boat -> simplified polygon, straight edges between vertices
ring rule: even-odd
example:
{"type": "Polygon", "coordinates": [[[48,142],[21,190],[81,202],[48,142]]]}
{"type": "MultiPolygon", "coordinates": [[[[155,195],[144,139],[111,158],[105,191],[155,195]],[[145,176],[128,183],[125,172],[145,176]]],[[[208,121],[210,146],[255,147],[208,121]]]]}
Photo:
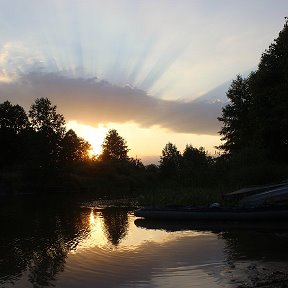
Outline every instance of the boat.
{"type": "Polygon", "coordinates": [[[148,219],[185,220],[264,220],[281,220],[288,219],[288,181],[276,184],[246,188],[227,194],[229,196],[247,195],[240,200],[239,200],[236,206],[226,207],[225,206],[221,207],[219,203],[214,203],[209,206],[202,207],[184,206],[171,206],[156,208],[140,208],[134,212],[135,217],[140,217],[148,219]]]}
{"type": "Polygon", "coordinates": [[[276,231],[280,233],[285,233],[287,236],[288,229],[288,225],[287,221],[276,221],[272,220],[258,221],[243,221],[229,220],[225,221],[219,220],[220,221],[214,220],[209,221],[205,220],[191,220],[183,221],[171,220],[167,221],[159,219],[154,219],[136,218],[134,221],[135,226],[141,228],[149,230],[163,230],[168,232],[185,231],[201,231],[217,233],[223,232],[242,231],[251,231],[255,232],[276,231]]]}
{"type": "Polygon", "coordinates": [[[277,188],[288,186],[288,180],[286,180],[279,183],[268,184],[259,186],[254,186],[242,188],[238,190],[234,191],[224,195],[225,198],[240,197],[249,196],[256,193],[256,194],[259,193],[263,192],[270,191],[277,188]]]}
{"type": "Polygon", "coordinates": [[[275,187],[272,189],[263,192],[250,195],[243,198],[239,201],[238,206],[243,207],[259,207],[267,205],[271,206],[275,206],[277,207],[279,205],[288,204],[288,185],[284,185],[286,186],[275,187]]]}
{"type": "Polygon", "coordinates": [[[196,207],[184,206],[182,207],[171,207],[153,208],[151,207],[141,208],[134,211],[135,216],[147,219],[176,220],[222,220],[227,220],[231,221],[238,220],[281,220],[288,219],[288,206],[258,207],[196,207]]]}

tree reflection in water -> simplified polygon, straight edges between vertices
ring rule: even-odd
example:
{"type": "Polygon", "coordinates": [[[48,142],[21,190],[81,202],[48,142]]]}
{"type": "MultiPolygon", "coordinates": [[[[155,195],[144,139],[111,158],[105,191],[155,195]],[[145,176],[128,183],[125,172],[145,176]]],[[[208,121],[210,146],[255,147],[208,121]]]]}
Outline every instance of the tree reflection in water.
{"type": "Polygon", "coordinates": [[[24,274],[28,273],[28,279],[33,285],[48,286],[54,280],[57,273],[64,270],[65,260],[69,251],[75,248],[78,242],[89,233],[89,226],[85,225],[78,208],[70,203],[55,200],[51,202],[46,200],[34,202],[17,201],[1,207],[0,217],[5,220],[0,223],[1,236],[0,239],[0,284],[6,282],[14,282],[24,274]]]}
{"type": "Polygon", "coordinates": [[[224,231],[218,235],[219,237],[225,240],[226,248],[229,252],[227,256],[232,260],[244,259],[255,260],[284,261],[288,261],[288,254],[282,251],[287,251],[288,247],[288,232],[287,227],[285,229],[275,230],[251,230],[239,231],[235,230],[231,231],[224,231]]]}
{"type": "Polygon", "coordinates": [[[123,238],[127,235],[128,227],[128,211],[126,210],[114,208],[108,208],[102,211],[102,213],[104,224],[105,234],[107,238],[113,245],[117,246],[123,238]]]}
{"type": "Polygon", "coordinates": [[[203,231],[211,232],[218,235],[219,240],[224,240],[225,269],[221,272],[224,277],[233,281],[233,283],[238,283],[236,287],[287,287],[288,279],[288,255],[286,252],[288,248],[288,227],[287,223],[283,221],[275,222],[260,221],[256,222],[250,221],[251,222],[223,221],[219,222],[213,221],[190,221],[186,222],[160,221],[154,221],[142,219],[137,219],[135,222],[136,226],[148,229],[161,229],[167,231],[203,231]]]}
{"type": "MultiPolygon", "coordinates": [[[[15,201],[11,203],[1,204],[0,211],[0,285],[5,287],[14,282],[21,287],[22,281],[29,281],[34,287],[54,285],[60,272],[64,270],[68,254],[78,250],[82,247],[93,249],[84,251],[84,255],[93,255],[92,250],[98,245],[94,251],[103,253],[103,257],[109,256],[114,261],[111,253],[105,254],[109,249],[104,251],[100,244],[117,247],[114,252],[121,253],[121,245],[127,240],[131,245],[129,238],[136,227],[129,224],[128,210],[116,208],[108,208],[96,211],[86,208],[81,208],[72,201],[61,201],[56,199],[48,200],[39,201],[15,201]]],[[[168,231],[206,231],[218,235],[219,240],[224,242],[228,273],[223,272],[226,278],[232,277],[245,279],[247,275],[251,275],[252,283],[256,277],[270,283],[258,270],[256,275],[254,262],[261,263],[263,270],[269,277],[274,270],[265,264],[270,262],[283,264],[277,271],[287,267],[288,257],[286,252],[288,247],[288,228],[278,229],[273,222],[272,230],[253,227],[240,227],[238,223],[230,227],[220,222],[218,226],[213,223],[185,223],[149,222],[139,219],[134,223],[139,227],[153,230],[149,235],[156,235],[156,230],[168,231]],[[246,266],[241,265],[246,261],[246,266]],[[240,276],[239,271],[243,272],[240,276]]],[[[142,241],[145,236],[140,232],[137,237],[142,241]]],[[[144,256],[148,258],[152,256],[147,252],[144,256]]],[[[134,252],[128,252],[134,257],[134,252]]],[[[142,248],[148,246],[147,242],[142,248]]],[[[26,282],[22,286],[27,286],[26,282]]]]}
{"type": "MultiPolygon", "coordinates": [[[[13,283],[26,274],[29,280],[35,287],[40,286],[48,286],[52,285],[58,273],[64,270],[65,263],[68,253],[76,249],[79,243],[86,239],[90,234],[92,227],[90,209],[80,209],[79,205],[76,205],[72,202],[52,200],[44,201],[18,201],[4,205],[0,208],[0,216],[2,220],[0,223],[0,286],[4,283],[13,283]]],[[[108,241],[116,247],[127,233],[128,225],[128,218],[127,211],[109,208],[102,210],[99,214],[103,220],[103,229],[108,241]]]]}

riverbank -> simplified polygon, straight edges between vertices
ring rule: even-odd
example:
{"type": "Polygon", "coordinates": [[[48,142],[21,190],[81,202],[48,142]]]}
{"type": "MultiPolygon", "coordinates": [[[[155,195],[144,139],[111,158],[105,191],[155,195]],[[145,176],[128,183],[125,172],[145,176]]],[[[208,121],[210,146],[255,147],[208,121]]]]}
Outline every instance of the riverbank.
{"type": "Polygon", "coordinates": [[[223,195],[228,192],[226,189],[219,187],[212,188],[190,187],[179,187],[176,186],[171,188],[162,188],[154,189],[147,191],[140,196],[138,201],[141,206],[156,206],[179,205],[187,205],[191,206],[200,205],[205,205],[217,202],[223,202],[223,195]]]}

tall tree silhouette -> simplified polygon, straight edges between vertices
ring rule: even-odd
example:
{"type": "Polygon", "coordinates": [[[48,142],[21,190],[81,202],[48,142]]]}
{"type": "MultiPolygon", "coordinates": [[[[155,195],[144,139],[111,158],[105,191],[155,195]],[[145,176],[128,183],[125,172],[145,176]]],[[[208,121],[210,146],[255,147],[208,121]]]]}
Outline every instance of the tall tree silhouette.
{"type": "Polygon", "coordinates": [[[100,158],[104,161],[107,160],[129,160],[128,153],[129,150],[126,141],[118,134],[117,130],[113,129],[110,129],[107,134],[102,145],[103,152],[100,158]]]}
{"type": "Polygon", "coordinates": [[[262,150],[272,158],[279,160],[283,160],[288,161],[288,67],[288,21],[286,17],[284,27],[277,38],[262,55],[258,68],[255,72],[251,73],[247,80],[239,76],[233,81],[227,93],[230,102],[222,111],[222,116],[218,118],[224,124],[220,132],[225,143],[219,147],[229,154],[233,154],[249,147],[258,151],[262,150]]]}
{"type": "Polygon", "coordinates": [[[183,161],[189,162],[196,168],[201,168],[199,167],[207,168],[209,164],[209,161],[211,161],[211,157],[208,156],[206,151],[205,151],[204,147],[200,147],[199,149],[196,148],[191,145],[186,145],[185,149],[183,153],[183,161]]]}
{"type": "Polygon", "coordinates": [[[48,135],[50,133],[54,133],[59,136],[63,138],[65,131],[65,123],[64,116],[56,111],[57,107],[56,105],[52,105],[51,101],[47,98],[37,98],[31,106],[29,111],[29,115],[31,123],[33,129],[38,132],[42,132],[48,135]]]}
{"type": "Polygon", "coordinates": [[[24,130],[29,126],[29,123],[28,118],[23,107],[22,107],[18,105],[13,105],[8,101],[3,102],[5,103],[0,104],[0,129],[3,130],[10,130],[12,133],[17,134],[21,133],[24,130]]]}
{"type": "Polygon", "coordinates": [[[25,130],[29,127],[29,123],[28,118],[24,110],[21,106],[17,105],[13,105],[8,101],[3,102],[5,103],[0,104],[0,159],[0,166],[10,165],[15,163],[21,161],[23,152],[23,135],[25,130]]]}
{"type": "Polygon", "coordinates": [[[223,126],[220,132],[219,132],[222,136],[221,140],[227,141],[222,145],[218,147],[223,150],[227,153],[231,153],[236,152],[240,150],[252,140],[252,132],[251,130],[253,125],[251,112],[252,97],[249,82],[249,78],[245,79],[238,75],[235,80],[233,80],[231,85],[226,94],[231,103],[225,106],[222,110],[222,116],[217,119],[223,122],[223,126]]]}
{"type": "Polygon", "coordinates": [[[286,18],[286,22],[278,37],[262,55],[258,68],[258,69],[251,79],[251,88],[253,96],[254,106],[253,108],[257,125],[257,130],[254,132],[259,142],[261,140],[262,147],[268,151],[270,155],[274,155],[278,159],[286,159],[288,162],[288,18],[286,18]]]}
{"type": "Polygon", "coordinates": [[[36,134],[34,137],[34,153],[35,159],[38,164],[42,166],[54,166],[58,162],[61,149],[61,142],[64,136],[65,130],[65,123],[64,116],[56,111],[57,106],[52,104],[48,98],[37,98],[34,103],[31,107],[29,111],[29,116],[32,127],[36,134]]]}
{"type": "Polygon", "coordinates": [[[183,159],[182,170],[181,175],[185,184],[191,184],[200,186],[207,185],[209,181],[207,181],[209,178],[209,170],[212,165],[212,160],[211,156],[208,156],[207,153],[203,147],[196,148],[191,145],[186,145],[185,149],[183,153],[183,159]]]}
{"type": "Polygon", "coordinates": [[[169,142],[165,146],[162,151],[162,156],[160,156],[160,164],[159,166],[161,174],[165,177],[171,177],[173,178],[179,176],[180,171],[181,167],[182,159],[181,153],[180,153],[175,145],[169,142]]]}
{"type": "Polygon", "coordinates": [[[89,143],[82,138],[78,137],[76,133],[71,129],[66,132],[61,144],[62,148],[61,150],[60,157],[63,162],[67,164],[72,164],[70,163],[77,162],[87,160],[89,157],[89,150],[91,146],[89,143]]]}

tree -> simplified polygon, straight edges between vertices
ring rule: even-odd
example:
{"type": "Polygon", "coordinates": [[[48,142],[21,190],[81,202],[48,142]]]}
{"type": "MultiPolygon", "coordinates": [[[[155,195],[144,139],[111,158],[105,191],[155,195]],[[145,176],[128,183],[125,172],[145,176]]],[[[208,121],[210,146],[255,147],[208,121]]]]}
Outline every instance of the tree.
{"type": "Polygon", "coordinates": [[[34,162],[38,165],[43,166],[54,166],[59,160],[61,149],[61,143],[66,129],[65,124],[64,116],[56,111],[57,106],[52,104],[48,98],[37,98],[34,103],[31,107],[29,111],[29,115],[31,123],[31,126],[34,131],[34,135],[31,136],[33,151],[32,150],[33,155],[32,157],[34,162]]]}
{"type": "Polygon", "coordinates": [[[0,104],[0,128],[3,132],[3,130],[8,130],[15,134],[18,134],[24,130],[29,126],[29,121],[24,109],[21,106],[17,105],[13,105],[8,101],[3,102],[5,103],[0,104]]]}
{"type": "Polygon", "coordinates": [[[165,177],[170,177],[174,178],[179,176],[180,171],[181,167],[182,159],[181,153],[180,153],[175,145],[169,142],[165,146],[162,151],[162,156],[160,156],[160,164],[159,166],[161,174],[165,177]]]}
{"type": "Polygon", "coordinates": [[[145,169],[145,167],[141,160],[142,159],[140,159],[136,157],[137,158],[130,157],[129,160],[130,164],[135,168],[140,169],[145,169]]]}
{"type": "Polygon", "coordinates": [[[186,145],[185,149],[183,153],[183,161],[182,174],[183,182],[187,184],[191,184],[199,186],[200,185],[205,185],[209,183],[209,178],[210,169],[212,165],[212,159],[207,153],[203,147],[198,148],[200,149],[195,148],[191,145],[186,145]]]}
{"type": "Polygon", "coordinates": [[[70,163],[82,161],[87,160],[89,157],[89,150],[92,146],[86,141],[82,138],[78,137],[76,133],[71,129],[66,132],[61,144],[62,148],[60,156],[62,161],[66,163],[70,163]]]}
{"type": "Polygon", "coordinates": [[[206,151],[205,151],[204,147],[200,147],[199,149],[195,148],[191,145],[186,145],[185,149],[183,153],[183,161],[190,164],[190,166],[192,166],[195,168],[207,168],[209,165],[211,161],[211,157],[208,156],[206,151]]]}
{"type": "Polygon", "coordinates": [[[286,17],[286,22],[278,37],[262,55],[257,71],[253,72],[246,80],[239,76],[232,83],[227,93],[230,103],[222,109],[222,116],[217,119],[223,122],[223,126],[220,132],[225,143],[218,148],[225,150],[225,153],[231,155],[245,150],[256,151],[262,151],[266,155],[275,160],[288,161],[288,66],[288,21],[286,17]]]}
{"type": "Polygon", "coordinates": [[[31,107],[29,111],[29,115],[31,122],[32,127],[35,131],[39,132],[43,132],[48,135],[52,133],[60,137],[63,137],[65,132],[65,120],[63,115],[56,112],[57,105],[52,105],[51,101],[47,98],[37,98],[34,103],[31,107]]]}
{"type": "Polygon", "coordinates": [[[25,130],[29,127],[29,123],[28,118],[24,110],[21,106],[17,105],[13,105],[8,101],[3,102],[5,103],[0,104],[0,159],[0,166],[5,166],[17,163],[22,159],[23,152],[23,145],[24,143],[23,138],[23,134],[25,130]]]}
{"type": "Polygon", "coordinates": [[[125,140],[118,133],[115,129],[110,129],[106,135],[106,136],[102,145],[102,149],[103,149],[100,159],[104,161],[109,160],[117,160],[121,161],[125,160],[129,160],[128,153],[129,150],[125,140]]]}
{"type": "Polygon", "coordinates": [[[251,125],[253,125],[250,114],[252,96],[250,91],[249,82],[249,78],[245,79],[238,75],[235,80],[233,80],[231,85],[226,94],[231,103],[225,106],[222,110],[222,116],[217,119],[222,122],[223,122],[223,126],[220,132],[219,132],[222,136],[221,140],[227,141],[222,145],[217,148],[224,150],[228,154],[236,152],[240,150],[244,146],[248,144],[251,140],[251,125]]]}
{"type": "Polygon", "coordinates": [[[288,19],[286,16],[286,22],[278,37],[262,55],[257,71],[251,80],[251,88],[253,95],[255,117],[257,125],[257,129],[255,133],[261,148],[266,149],[270,155],[278,160],[286,159],[288,162],[288,87],[288,19]]]}

